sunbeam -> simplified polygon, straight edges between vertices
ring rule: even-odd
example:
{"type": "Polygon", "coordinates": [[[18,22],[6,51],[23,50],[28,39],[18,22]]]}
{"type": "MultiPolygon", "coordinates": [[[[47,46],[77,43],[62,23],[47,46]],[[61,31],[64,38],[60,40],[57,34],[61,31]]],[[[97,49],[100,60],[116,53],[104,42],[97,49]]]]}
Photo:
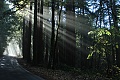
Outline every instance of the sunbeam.
{"type": "Polygon", "coordinates": [[[3,54],[3,55],[17,57],[18,58],[22,58],[22,55],[21,50],[19,46],[16,42],[15,40],[11,40],[5,50],[3,54]]]}

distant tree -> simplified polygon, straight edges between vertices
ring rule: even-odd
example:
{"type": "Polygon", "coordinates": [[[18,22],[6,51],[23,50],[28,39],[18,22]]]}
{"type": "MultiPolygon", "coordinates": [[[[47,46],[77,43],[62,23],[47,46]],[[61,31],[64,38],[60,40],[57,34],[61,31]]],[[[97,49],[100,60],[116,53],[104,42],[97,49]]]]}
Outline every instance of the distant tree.
{"type": "Polygon", "coordinates": [[[66,42],[65,47],[66,51],[65,55],[66,53],[66,64],[68,64],[70,66],[75,66],[75,62],[76,50],[76,38],[75,27],[77,26],[73,26],[75,23],[75,6],[74,2],[75,4],[74,0],[70,1],[66,1],[66,35],[65,33],[66,38],[65,36],[66,42]],[[72,20],[72,24],[69,23],[71,23],[70,20],[71,18],[72,20]]]}

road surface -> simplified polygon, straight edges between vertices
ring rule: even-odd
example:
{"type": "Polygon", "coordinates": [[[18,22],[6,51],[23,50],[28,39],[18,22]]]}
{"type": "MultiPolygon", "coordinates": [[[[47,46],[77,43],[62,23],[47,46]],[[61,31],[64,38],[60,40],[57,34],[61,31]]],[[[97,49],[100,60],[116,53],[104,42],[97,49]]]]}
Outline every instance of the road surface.
{"type": "Polygon", "coordinates": [[[0,80],[44,80],[44,79],[37,76],[27,71],[20,66],[15,57],[6,56],[2,56],[4,57],[0,58],[0,80]]]}

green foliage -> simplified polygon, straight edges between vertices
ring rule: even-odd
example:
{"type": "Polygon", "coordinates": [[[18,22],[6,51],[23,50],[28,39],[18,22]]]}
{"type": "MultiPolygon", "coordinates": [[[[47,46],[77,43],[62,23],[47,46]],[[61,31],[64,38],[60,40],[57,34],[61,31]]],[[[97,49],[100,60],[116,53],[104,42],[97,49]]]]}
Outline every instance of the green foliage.
{"type": "MultiPolygon", "coordinates": [[[[115,61],[113,59],[111,59],[115,53],[116,53],[114,52],[117,48],[119,48],[120,46],[119,45],[120,43],[119,43],[119,39],[120,39],[120,32],[116,30],[116,28],[112,26],[110,29],[107,29],[107,28],[99,28],[92,31],[88,32],[88,34],[93,39],[93,42],[92,42],[93,44],[91,46],[89,46],[90,52],[88,55],[87,59],[90,59],[93,58],[95,56],[95,57],[97,61],[100,61],[98,62],[99,63],[99,65],[102,65],[102,69],[109,69],[105,72],[106,73],[108,74],[109,73],[109,75],[112,74],[112,76],[115,76],[115,75],[120,75],[120,72],[119,72],[120,70],[119,67],[113,65],[115,65],[115,63],[112,62],[112,61],[115,61]],[[106,64],[107,66],[105,67],[106,64]],[[103,68],[103,67],[105,67],[105,68],[103,68]],[[104,64],[104,66],[103,65],[104,64]],[[113,74],[114,73],[114,74],[113,74]]],[[[105,70],[104,71],[105,71],[105,70]]]]}
{"type": "MultiPolygon", "coordinates": [[[[11,8],[7,8],[7,10],[3,11],[3,16],[5,16],[13,14],[20,10],[24,9],[28,4],[29,6],[29,0],[6,0],[5,3],[7,1],[12,4],[13,7],[11,8]]],[[[7,4],[6,3],[6,5],[7,5],[7,4]]],[[[9,5],[9,4],[8,3],[8,5],[9,5]]]]}
{"type": "Polygon", "coordinates": [[[93,55],[95,53],[102,54],[104,57],[107,49],[111,44],[110,37],[111,39],[111,32],[106,28],[100,28],[98,29],[97,29],[93,31],[88,32],[88,35],[91,36],[92,40],[93,38],[93,44],[95,44],[89,47],[89,48],[91,52],[88,56],[87,59],[90,59],[93,55]]]}
{"type": "Polygon", "coordinates": [[[88,59],[89,59],[93,56],[93,52],[89,54],[87,58],[88,59]]]}
{"type": "Polygon", "coordinates": [[[8,1],[14,4],[14,8],[19,9],[19,10],[25,8],[27,4],[28,5],[30,1],[31,0],[11,0],[13,1],[9,0],[8,1]]]}
{"type": "Polygon", "coordinates": [[[15,14],[11,14],[4,16],[4,14],[3,13],[7,11],[9,9],[9,5],[4,2],[5,1],[0,1],[0,4],[3,4],[1,8],[0,9],[1,13],[0,14],[1,15],[0,18],[0,44],[1,42],[0,46],[1,44],[0,49],[0,53],[3,53],[4,49],[6,48],[7,44],[11,39],[16,38],[15,36],[18,36],[18,32],[20,32],[20,29],[22,24],[20,15],[13,13],[15,14]]]}

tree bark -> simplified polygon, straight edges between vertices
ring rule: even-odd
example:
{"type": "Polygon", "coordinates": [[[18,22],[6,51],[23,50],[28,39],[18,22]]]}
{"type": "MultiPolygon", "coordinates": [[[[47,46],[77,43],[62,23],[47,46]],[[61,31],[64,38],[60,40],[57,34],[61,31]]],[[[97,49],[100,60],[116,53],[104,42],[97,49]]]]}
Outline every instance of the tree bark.
{"type": "Polygon", "coordinates": [[[38,64],[37,60],[38,62],[37,55],[38,55],[37,52],[37,0],[34,0],[34,25],[33,38],[33,65],[37,65],[38,64]]]}

